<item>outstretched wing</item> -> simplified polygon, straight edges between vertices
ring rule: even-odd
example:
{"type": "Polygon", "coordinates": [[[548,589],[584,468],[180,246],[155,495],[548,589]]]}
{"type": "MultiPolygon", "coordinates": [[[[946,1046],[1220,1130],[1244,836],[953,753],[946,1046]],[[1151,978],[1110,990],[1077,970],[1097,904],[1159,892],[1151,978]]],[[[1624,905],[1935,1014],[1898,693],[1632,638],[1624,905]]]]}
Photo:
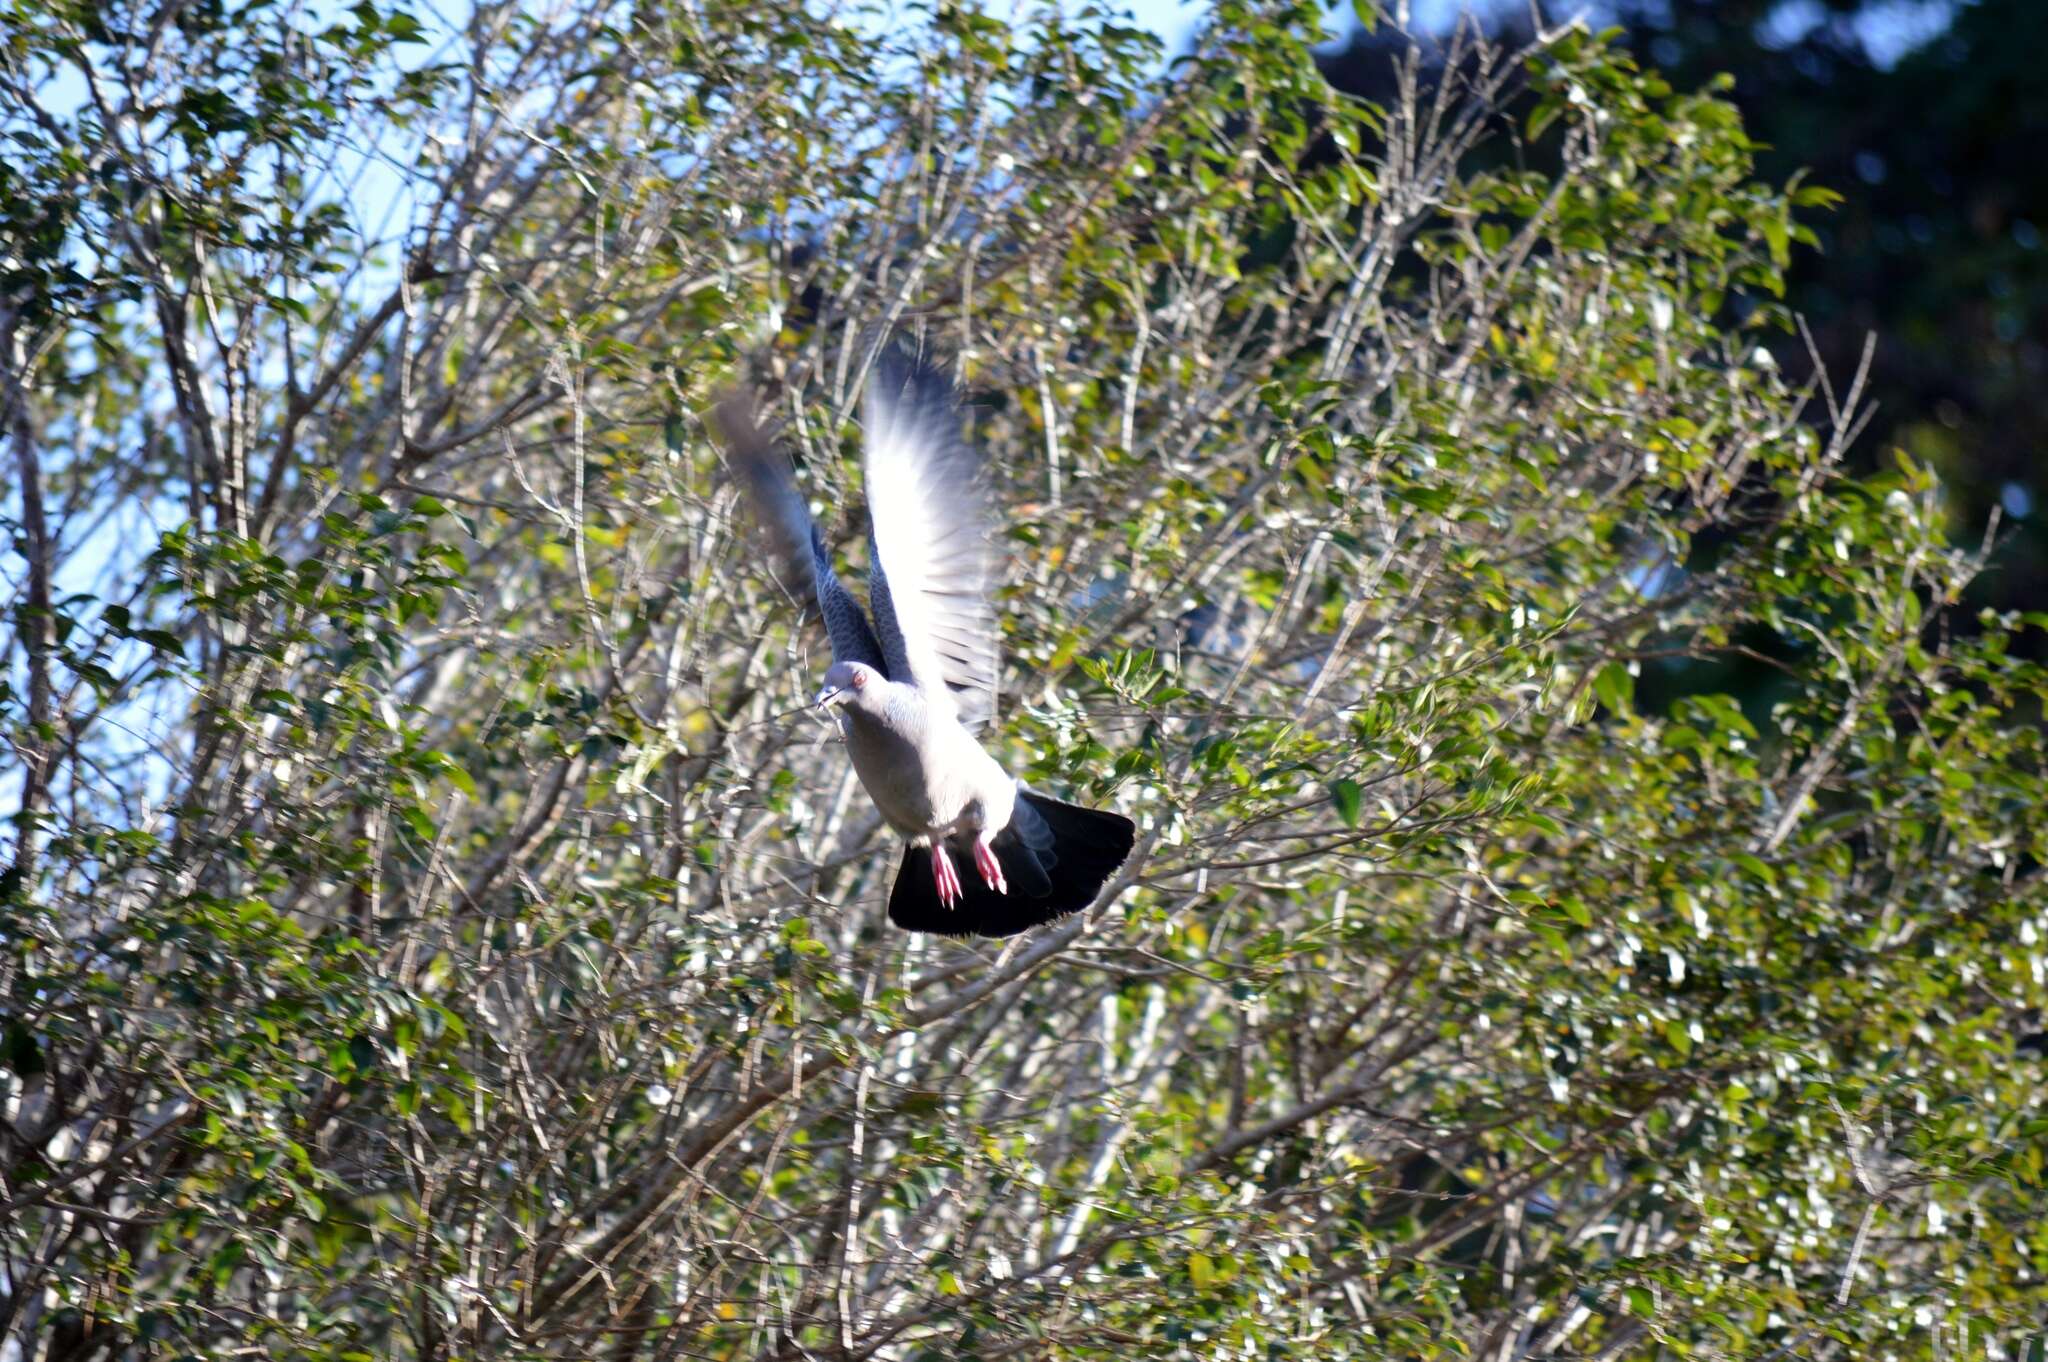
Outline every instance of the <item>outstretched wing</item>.
{"type": "Polygon", "coordinates": [[[872,551],[870,597],[888,676],[917,686],[933,704],[951,704],[961,721],[972,726],[986,722],[994,712],[998,641],[989,594],[993,565],[989,543],[988,506],[978,457],[962,436],[954,393],[944,377],[923,364],[886,351],[868,383],[864,413],[864,453],[872,551]]]}
{"type": "Polygon", "coordinates": [[[765,437],[756,424],[750,403],[740,394],[730,394],[714,408],[714,420],[726,443],[729,464],[737,474],[755,513],[769,533],[776,556],[777,575],[791,594],[813,596],[824,621],[836,661],[855,661],[880,669],[885,666],[883,650],[863,610],[836,576],[827,547],[795,483],[789,457],[765,437]]]}

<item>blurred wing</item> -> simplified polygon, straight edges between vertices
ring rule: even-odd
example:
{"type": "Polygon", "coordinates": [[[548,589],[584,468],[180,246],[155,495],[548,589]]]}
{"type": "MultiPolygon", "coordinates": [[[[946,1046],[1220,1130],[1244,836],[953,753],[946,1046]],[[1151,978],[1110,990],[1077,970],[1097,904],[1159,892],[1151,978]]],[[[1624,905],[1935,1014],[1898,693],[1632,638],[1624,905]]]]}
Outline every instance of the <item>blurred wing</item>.
{"type": "Polygon", "coordinates": [[[988,508],[979,459],[960,433],[960,417],[950,385],[935,371],[891,352],[880,359],[866,391],[864,447],[872,556],[870,598],[889,677],[918,686],[934,703],[946,696],[964,724],[979,725],[993,716],[997,671],[997,643],[994,615],[989,600],[993,563],[988,540],[988,508]]]}
{"type": "Polygon", "coordinates": [[[825,622],[835,661],[855,661],[881,669],[884,665],[883,651],[866,616],[836,575],[826,546],[796,485],[788,456],[761,433],[746,398],[733,394],[718,403],[713,417],[727,447],[729,465],[737,475],[757,518],[768,531],[776,557],[775,574],[791,595],[813,597],[825,622]]]}

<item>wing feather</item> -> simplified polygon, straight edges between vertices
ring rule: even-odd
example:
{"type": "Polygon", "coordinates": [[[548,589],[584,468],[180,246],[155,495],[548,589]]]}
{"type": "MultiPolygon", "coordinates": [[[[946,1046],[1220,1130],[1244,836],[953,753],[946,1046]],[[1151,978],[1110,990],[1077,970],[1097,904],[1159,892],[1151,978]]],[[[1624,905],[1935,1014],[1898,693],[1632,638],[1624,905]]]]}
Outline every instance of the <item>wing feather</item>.
{"type": "Polygon", "coordinates": [[[823,619],[836,661],[853,661],[883,669],[883,650],[865,613],[836,575],[828,549],[796,485],[788,455],[760,432],[747,399],[735,394],[724,398],[714,410],[714,419],[728,451],[728,460],[775,549],[777,577],[794,596],[811,595],[823,619]]]}
{"type": "Polygon", "coordinates": [[[920,687],[934,703],[950,702],[963,723],[978,725],[993,716],[997,676],[997,635],[989,594],[994,565],[989,542],[989,510],[980,460],[961,433],[961,418],[950,384],[932,368],[890,352],[881,358],[866,390],[864,448],[872,556],[870,596],[888,675],[920,687]]]}

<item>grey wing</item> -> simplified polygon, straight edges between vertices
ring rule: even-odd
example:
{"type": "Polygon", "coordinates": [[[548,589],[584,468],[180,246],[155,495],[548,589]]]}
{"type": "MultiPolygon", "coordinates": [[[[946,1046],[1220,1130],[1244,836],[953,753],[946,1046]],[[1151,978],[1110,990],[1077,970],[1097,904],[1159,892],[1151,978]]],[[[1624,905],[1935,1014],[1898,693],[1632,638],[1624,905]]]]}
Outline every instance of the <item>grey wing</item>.
{"type": "Polygon", "coordinates": [[[997,675],[997,626],[989,596],[994,567],[989,541],[989,513],[980,460],[961,434],[960,417],[949,382],[930,368],[886,351],[868,384],[864,414],[864,458],[870,517],[871,565],[870,598],[889,677],[917,685],[934,704],[949,703],[963,724],[977,726],[993,716],[997,675]]]}
{"type": "Polygon", "coordinates": [[[884,652],[863,610],[837,577],[827,547],[797,487],[788,456],[761,433],[745,398],[732,394],[719,403],[713,416],[725,441],[730,465],[738,475],[756,516],[769,533],[775,551],[778,577],[793,594],[807,593],[814,598],[830,639],[835,661],[854,661],[884,670],[884,652]]]}

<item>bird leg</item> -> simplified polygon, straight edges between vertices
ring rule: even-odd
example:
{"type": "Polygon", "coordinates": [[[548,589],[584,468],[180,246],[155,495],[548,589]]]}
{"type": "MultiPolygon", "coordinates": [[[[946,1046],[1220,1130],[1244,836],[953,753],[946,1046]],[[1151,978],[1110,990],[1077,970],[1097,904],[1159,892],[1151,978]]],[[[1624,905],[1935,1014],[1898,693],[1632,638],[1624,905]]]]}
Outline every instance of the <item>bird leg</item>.
{"type": "Polygon", "coordinates": [[[935,888],[943,907],[950,909],[957,905],[964,897],[963,887],[943,843],[935,840],[930,847],[935,888]]]}
{"type": "Polygon", "coordinates": [[[997,893],[1008,895],[1007,883],[1000,863],[987,840],[978,838],[973,846],[976,867],[985,883],[997,893]]]}

